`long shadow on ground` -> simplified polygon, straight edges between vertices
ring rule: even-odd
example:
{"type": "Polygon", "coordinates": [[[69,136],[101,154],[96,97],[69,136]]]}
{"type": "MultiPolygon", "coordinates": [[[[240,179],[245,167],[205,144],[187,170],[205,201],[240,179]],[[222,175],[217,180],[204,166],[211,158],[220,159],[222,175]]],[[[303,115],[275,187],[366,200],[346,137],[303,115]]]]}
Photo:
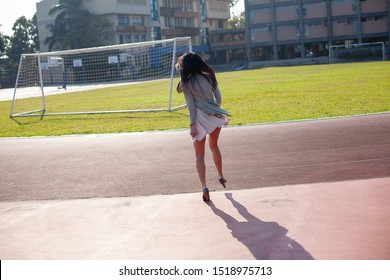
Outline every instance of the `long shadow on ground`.
{"type": "Polygon", "coordinates": [[[231,193],[226,193],[225,196],[232,204],[246,221],[242,222],[237,220],[228,214],[216,207],[211,201],[207,203],[213,212],[218,216],[226,223],[227,227],[231,232],[232,236],[245,245],[256,259],[263,260],[312,260],[313,258],[310,253],[305,250],[298,242],[286,236],[288,230],[280,225],[276,222],[265,222],[251,214],[244,206],[234,199],[231,193]]]}

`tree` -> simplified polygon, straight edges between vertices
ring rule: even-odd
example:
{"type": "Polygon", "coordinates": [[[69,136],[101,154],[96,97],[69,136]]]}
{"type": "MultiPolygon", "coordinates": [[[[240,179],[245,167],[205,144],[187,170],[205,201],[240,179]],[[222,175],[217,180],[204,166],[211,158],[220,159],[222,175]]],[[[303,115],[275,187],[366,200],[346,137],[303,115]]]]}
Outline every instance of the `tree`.
{"type": "Polygon", "coordinates": [[[1,31],[0,34],[0,88],[4,87],[5,84],[6,86],[6,82],[4,81],[4,77],[6,74],[5,72],[7,59],[6,58],[6,51],[9,41],[9,37],[4,35],[1,31]]]}
{"type": "Polygon", "coordinates": [[[69,49],[69,42],[67,38],[67,31],[66,26],[64,23],[63,15],[58,15],[55,20],[54,24],[49,24],[48,27],[52,35],[51,36],[46,38],[44,43],[49,45],[48,46],[49,51],[53,50],[60,50],[69,49]]]}
{"type": "Polygon", "coordinates": [[[39,50],[39,44],[38,27],[37,18],[37,14],[35,13],[33,17],[30,21],[30,34],[31,38],[34,48],[34,50],[39,50]]]}
{"type": "Polygon", "coordinates": [[[242,12],[238,15],[232,15],[232,16],[228,21],[228,27],[229,29],[238,28],[245,28],[245,12],[242,12]]]}
{"type": "Polygon", "coordinates": [[[0,33],[0,65],[4,61],[6,53],[7,48],[9,43],[9,37],[5,35],[1,32],[0,33]]]}
{"type": "Polygon", "coordinates": [[[11,64],[18,64],[19,60],[21,54],[26,53],[33,53],[38,50],[37,41],[37,30],[36,26],[32,20],[27,20],[25,16],[21,16],[23,17],[18,18],[14,24],[12,29],[13,31],[13,35],[10,39],[10,46],[8,47],[6,52],[8,57],[11,61],[11,64]]]}
{"type": "Polygon", "coordinates": [[[20,57],[24,53],[32,53],[38,51],[38,36],[37,32],[36,15],[30,20],[23,16],[17,19],[13,26],[13,35],[9,37],[4,35],[0,34],[0,62],[3,69],[4,73],[1,78],[2,82],[2,86],[13,86],[16,78],[20,57]],[[6,76],[6,81],[2,79],[6,76]]]}
{"type": "Polygon", "coordinates": [[[93,14],[86,10],[81,9],[82,0],[60,0],[58,4],[49,11],[49,15],[56,15],[54,23],[47,26],[50,30],[51,36],[45,39],[45,44],[47,44],[50,51],[54,49],[56,50],[73,49],[98,46],[102,44],[104,31],[110,27],[108,20],[100,16],[93,14]]]}
{"type": "Polygon", "coordinates": [[[0,34],[0,59],[5,53],[7,42],[7,38],[1,31],[0,34]]]}
{"type": "Polygon", "coordinates": [[[240,0],[229,0],[229,4],[231,8],[235,6],[238,2],[240,0]]]}

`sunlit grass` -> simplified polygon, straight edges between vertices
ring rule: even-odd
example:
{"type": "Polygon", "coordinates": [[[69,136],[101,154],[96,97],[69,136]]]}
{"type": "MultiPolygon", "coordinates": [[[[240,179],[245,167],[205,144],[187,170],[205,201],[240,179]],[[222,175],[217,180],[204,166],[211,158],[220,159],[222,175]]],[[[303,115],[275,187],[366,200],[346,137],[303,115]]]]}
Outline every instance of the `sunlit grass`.
{"type": "MultiPolygon", "coordinates": [[[[390,62],[380,62],[280,67],[275,67],[244,71],[216,73],[223,97],[222,107],[231,112],[231,125],[235,125],[343,116],[390,111],[390,62]]],[[[9,118],[10,102],[0,102],[0,137],[23,136],[56,135],[127,132],[174,129],[188,127],[188,115],[186,109],[173,112],[133,113],[102,115],[57,116],[44,117],[41,121],[40,117],[17,118],[13,120],[9,118]]],[[[157,108],[168,103],[169,84],[164,80],[146,83],[50,96],[46,97],[47,112],[55,112],[93,110],[115,110],[149,108],[157,108]]],[[[15,109],[20,112],[39,108],[40,98],[31,98],[19,101],[15,109]]],[[[185,103],[183,96],[173,92],[173,106],[185,103]]]]}

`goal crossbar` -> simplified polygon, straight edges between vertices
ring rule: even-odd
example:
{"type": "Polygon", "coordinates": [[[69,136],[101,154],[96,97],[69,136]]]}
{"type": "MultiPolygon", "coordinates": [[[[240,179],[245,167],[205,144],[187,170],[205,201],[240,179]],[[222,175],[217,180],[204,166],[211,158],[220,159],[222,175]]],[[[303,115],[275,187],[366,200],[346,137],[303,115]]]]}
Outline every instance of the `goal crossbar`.
{"type": "MultiPolygon", "coordinates": [[[[177,38],[154,41],[106,46],[90,48],[40,53],[30,54],[23,54],[20,58],[19,68],[15,85],[10,111],[10,118],[40,116],[38,117],[51,116],[78,115],[110,114],[121,113],[175,111],[186,107],[186,105],[172,106],[173,84],[173,80],[176,73],[175,66],[177,56],[185,52],[192,52],[191,37],[181,37],[177,38]],[[110,54],[106,55],[110,64],[117,68],[118,72],[118,77],[122,78],[120,71],[123,64],[130,64],[125,66],[130,69],[129,79],[124,78],[119,81],[122,85],[127,82],[170,79],[168,102],[167,106],[162,108],[158,108],[107,110],[56,112],[48,113],[46,108],[45,91],[45,87],[48,80],[43,77],[42,68],[54,72],[54,71],[61,72],[62,78],[58,83],[62,85],[66,89],[66,85],[70,85],[65,68],[64,55],[73,56],[73,68],[81,66],[76,63],[83,64],[84,55],[99,53],[106,53],[114,50],[114,54],[110,54]],[[17,99],[18,91],[26,88],[34,88],[41,98],[41,108],[22,112],[15,113],[15,103],[17,99]],[[165,63],[164,68],[170,67],[167,72],[167,76],[146,76],[142,67],[151,67],[150,64],[159,64],[153,66],[158,70],[164,66],[160,65],[165,63]],[[23,61],[33,59],[32,63],[38,71],[34,74],[29,73],[29,69],[23,69],[23,61]],[[153,54],[150,50],[144,51],[148,46],[160,51],[160,53],[153,54]],[[144,76],[133,78],[138,71],[144,76]],[[168,61],[161,61],[164,56],[170,56],[168,61]],[[42,65],[42,60],[47,65],[42,65]],[[29,80],[27,83],[22,79],[29,80]]],[[[113,86],[110,82],[104,81],[101,83],[113,86]]],[[[49,77],[53,80],[51,72],[49,77]]]]}

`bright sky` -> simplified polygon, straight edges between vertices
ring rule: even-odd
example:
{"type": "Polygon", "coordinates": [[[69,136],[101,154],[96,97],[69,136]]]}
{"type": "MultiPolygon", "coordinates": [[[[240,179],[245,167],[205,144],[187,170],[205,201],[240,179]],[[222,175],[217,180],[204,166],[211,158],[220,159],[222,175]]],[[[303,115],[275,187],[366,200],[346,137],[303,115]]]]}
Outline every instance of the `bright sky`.
{"type": "Polygon", "coordinates": [[[8,35],[13,35],[12,27],[15,22],[19,17],[24,16],[28,19],[31,19],[36,11],[36,3],[41,1],[39,0],[16,0],[8,1],[2,0],[0,12],[0,30],[3,34],[8,35]],[[7,4],[3,2],[8,2],[7,4]]]}
{"type": "MultiPolygon", "coordinates": [[[[31,19],[36,11],[36,3],[41,1],[39,0],[13,0],[7,2],[13,2],[6,5],[4,4],[5,0],[2,1],[0,12],[0,30],[3,34],[11,36],[13,34],[12,27],[15,22],[19,17],[24,16],[28,19],[31,19]]],[[[238,11],[244,11],[244,0],[240,0],[236,6],[233,10],[234,14],[238,11]]]]}
{"type": "Polygon", "coordinates": [[[244,11],[245,7],[244,6],[244,0],[239,0],[235,7],[233,8],[231,12],[234,12],[232,13],[237,14],[239,12],[240,12],[244,11]]]}

